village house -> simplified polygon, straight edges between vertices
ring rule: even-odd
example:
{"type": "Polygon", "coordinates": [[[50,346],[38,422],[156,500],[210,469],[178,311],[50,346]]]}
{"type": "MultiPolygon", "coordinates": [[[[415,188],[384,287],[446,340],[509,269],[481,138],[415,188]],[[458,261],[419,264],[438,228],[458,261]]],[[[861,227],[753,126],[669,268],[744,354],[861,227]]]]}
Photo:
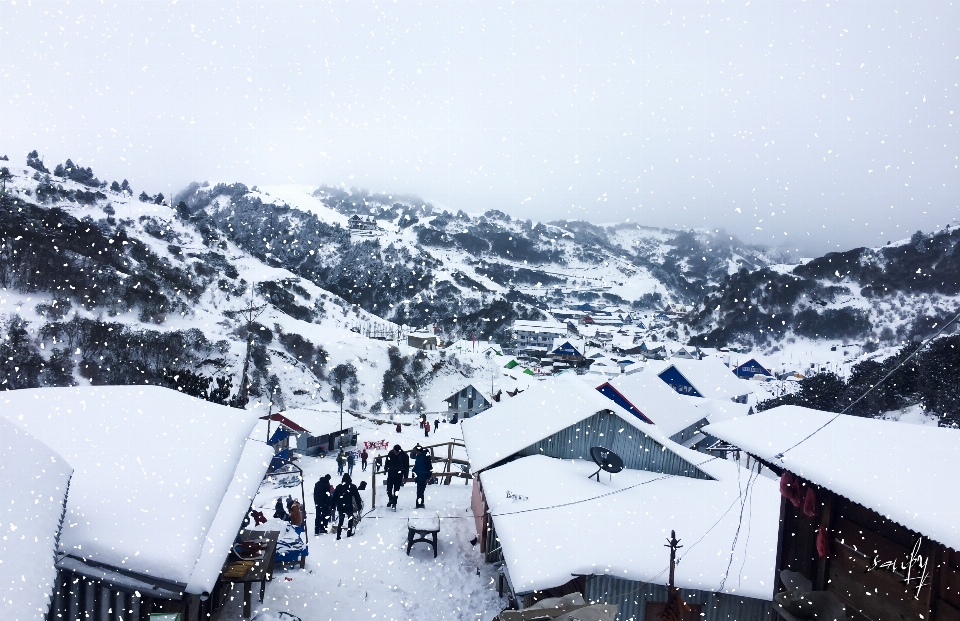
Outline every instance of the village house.
{"type": "Polygon", "coordinates": [[[698,397],[727,399],[747,404],[749,395],[753,392],[753,388],[739,379],[721,362],[715,358],[706,358],[702,360],[677,360],[658,373],[659,377],[680,394],[698,397]]]}
{"type": "Polygon", "coordinates": [[[439,345],[438,337],[434,334],[429,332],[412,332],[408,334],[407,342],[408,346],[418,349],[430,351],[437,350],[439,345]]]}
{"type": "Polygon", "coordinates": [[[549,354],[553,365],[554,371],[565,368],[579,368],[589,366],[590,362],[584,355],[585,346],[582,343],[576,344],[570,340],[563,338],[558,338],[553,341],[549,354]]]}
{"type": "Polygon", "coordinates": [[[484,395],[485,394],[470,383],[458,391],[445,399],[447,406],[448,414],[456,415],[459,419],[464,419],[469,418],[485,410],[489,409],[492,405],[491,401],[484,395]]]}
{"type": "Polygon", "coordinates": [[[674,529],[689,549],[676,569],[675,584],[698,620],[772,621],[770,599],[778,500],[774,482],[750,474],[732,462],[714,459],[671,442],[656,426],[627,411],[578,378],[558,379],[534,387],[482,417],[463,423],[464,438],[475,477],[472,504],[481,550],[488,562],[500,562],[501,589],[522,609],[541,599],[580,591],[588,602],[618,605],[619,619],[655,621],[668,596],[669,560],[662,535],[674,529]],[[618,474],[599,473],[588,452],[593,446],[611,449],[623,459],[624,469],[618,474]],[[739,526],[740,487],[750,480],[755,491],[747,512],[752,525],[751,537],[734,537],[739,526]]]}
{"type": "Polygon", "coordinates": [[[444,349],[448,352],[462,354],[485,354],[490,353],[494,355],[504,355],[500,345],[492,341],[460,339],[454,342],[444,349]]]}
{"type": "Polygon", "coordinates": [[[796,406],[782,406],[750,416],[708,426],[705,431],[741,449],[780,476],[781,502],[776,563],[775,597],[782,617],[790,621],[800,618],[801,597],[819,618],[831,618],[845,608],[845,618],[854,621],[896,621],[907,619],[930,621],[957,621],[960,613],[960,494],[960,430],[906,424],[824,412],[796,406]]]}
{"type": "Polygon", "coordinates": [[[563,375],[533,384],[525,391],[493,408],[481,416],[463,422],[462,429],[473,472],[477,472],[517,457],[529,455],[545,455],[562,459],[589,459],[589,448],[601,444],[623,456],[627,467],[696,478],[710,478],[693,464],[664,448],[662,441],[668,439],[654,425],[645,423],[598,392],[594,385],[575,375],[563,375]]]}
{"type": "Polygon", "coordinates": [[[695,346],[681,346],[678,350],[671,355],[671,358],[690,360],[699,360],[704,357],[701,351],[695,346]]]}
{"type": "Polygon", "coordinates": [[[596,388],[600,393],[643,422],[656,425],[662,433],[672,441],[689,448],[693,447],[705,437],[699,430],[708,423],[705,413],[679,395],[652,373],[635,373],[621,376],[604,383],[596,388]],[[636,404],[643,404],[642,409],[636,404]]]}
{"type": "Polygon", "coordinates": [[[516,341],[519,352],[530,355],[539,355],[547,352],[554,339],[567,336],[568,330],[566,324],[557,322],[546,322],[519,320],[514,322],[512,329],[513,336],[516,341]]]}
{"type": "Polygon", "coordinates": [[[374,216],[362,216],[354,213],[348,220],[348,229],[352,232],[361,232],[376,231],[378,228],[377,222],[374,216]]]}
{"type": "Polygon", "coordinates": [[[764,366],[758,362],[755,358],[751,358],[751,359],[735,367],[733,371],[734,375],[742,379],[754,379],[756,375],[772,378],[773,374],[764,366]]]}
{"type": "MultiPolygon", "coordinates": [[[[288,448],[301,454],[314,456],[320,453],[332,452],[341,448],[350,449],[357,446],[357,434],[349,421],[353,418],[349,415],[342,421],[337,413],[298,408],[262,417],[261,421],[269,420],[271,424],[266,425],[269,437],[268,443],[278,450],[288,448]]],[[[258,423],[254,436],[255,439],[264,433],[264,423],[258,423]]]]}
{"type": "Polygon", "coordinates": [[[623,319],[614,315],[603,313],[591,313],[584,316],[580,321],[585,325],[591,325],[613,327],[622,327],[624,323],[623,319]]]}
{"type": "Polygon", "coordinates": [[[257,419],[253,412],[218,405],[160,387],[143,385],[29,389],[0,393],[0,414],[51,448],[74,467],[66,503],[65,524],[57,549],[55,584],[51,584],[50,620],[77,618],[73,613],[96,619],[143,619],[154,613],[180,613],[182,621],[197,621],[215,612],[231,585],[219,576],[274,452],[263,442],[247,439],[257,419]]]}

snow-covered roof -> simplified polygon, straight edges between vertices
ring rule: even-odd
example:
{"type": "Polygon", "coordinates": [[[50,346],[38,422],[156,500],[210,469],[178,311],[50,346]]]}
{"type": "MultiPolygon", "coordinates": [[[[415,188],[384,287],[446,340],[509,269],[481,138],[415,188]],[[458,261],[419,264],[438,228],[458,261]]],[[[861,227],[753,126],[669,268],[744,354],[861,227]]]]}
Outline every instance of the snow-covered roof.
{"type": "Polygon", "coordinates": [[[502,355],[502,349],[500,345],[492,341],[477,341],[460,339],[445,348],[446,351],[456,353],[471,353],[482,354],[488,351],[493,351],[502,355]]]}
{"type": "Polygon", "coordinates": [[[516,331],[545,332],[549,333],[562,334],[566,332],[567,328],[565,323],[522,320],[516,320],[511,328],[516,331]]]}
{"type": "Polygon", "coordinates": [[[423,339],[433,339],[437,338],[437,335],[431,332],[423,331],[413,331],[408,334],[408,337],[412,338],[423,339]]]}
{"type": "Polygon", "coordinates": [[[0,393],[0,415],[19,425],[67,459],[75,469],[67,502],[67,521],[72,525],[61,534],[60,549],[67,554],[186,585],[191,594],[211,590],[216,576],[209,568],[220,568],[274,452],[263,443],[247,439],[257,419],[257,413],[214,404],[168,389],[152,386],[105,386],[97,387],[28,389],[0,393]]]}
{"type": "Polygon", "coordinates": [[[748,416],[753,406],[722,399],[701,398],[689,396],[681,396],[681,398],[695,406],[711,424],[748,416]]]}
{"type": "Polygon", "coordinates": [[[673,529],[684,545],[676,571],[676,585],[682,588],[721,591],[759,599],[770,600],[773,592],[780,498],[775,481],[754,476],[743,514],[744,528],[750,528],[750,537],[740,535],[730,563],[731,546],[740,522],[741,488],[746,489],[749,474],[731,462],[717,460],[698,454],[719,480],[710,481],[629,469],[611,477],[603,473],[599,482],[588,477],[597,469],[592,463],[579,460],[561,460],[538,455],[522,458],[483,472],[480,477],[512,584],[518,593],[558,586],[568,582],[574,574],[598,574],[658,584],[668,583],[669,554],[663,543],[673,529]],[[522,499],[508,499],[507,490],[522,499]]]}
{"type": "Polygon", "coordinates": [[[565,374],[542,382],[536,382],[528,389],[515,397],[496,403],[482,415],[464,420],[461,425],[472,471],[477,472],[558,431],[603,410],[613,411],[635,427],[640,423],[634,416],[617,407],[595,390],[594,386],[574,375],[565,374]]]}
{"type": "Polygon", "coordinates": [[[608,383],[649,419],[668,437],[690,426],[705,417],[705,414],[697,409],[656,376],[649,373],[638,373],[629,375],[619,375],[608,383]]]}
{"type": "Polygon", "coordinates": [[[303,408],[284,410],[280,414],[304,428],[313,436],[320,436],[334,433],[354,427],[357,420],[352,414],[344,412],[341,426],[340,412],[320,411],[303,408]]]}
{"type": "Polygon", "coordinates": [[[722,362],[715,358],[706,358],[702,360],[693,360],[671,359],[669,365],[674,367],[706,398],[725,398],[729,399],[748,394],[754,391],[753,386],[737,378],[722,362]]]}
{"type": "Polygon", "coordinates": [[[830,413],[797,406],[781,406],[751,416],[707,426],[705,431],[767,461],[781,466],[798,475],[877,512],[891,520],[954,549],[960,550],[960,495],[946,491],[960,489],[960,431],[946,428],[900,424],[893,422],[830,413]]]}
{"type": "Polygon", "coordinates": [[[0,418],[0,498],[2,502],[0,514],[0,531],[3,535],[0,541],[0,600],[4,619],[23,621],[46,619],[56,576],[54,558],[69,482],[73,469],[64,459],[44,443],[6,419],[0,418]]]}

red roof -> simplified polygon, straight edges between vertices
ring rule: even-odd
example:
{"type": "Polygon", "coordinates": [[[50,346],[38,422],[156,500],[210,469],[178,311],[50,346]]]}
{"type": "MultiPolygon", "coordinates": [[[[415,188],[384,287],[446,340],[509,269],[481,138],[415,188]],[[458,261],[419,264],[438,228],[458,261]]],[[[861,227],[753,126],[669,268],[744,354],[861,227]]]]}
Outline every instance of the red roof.
{"type": "Polygon", "coordinates": [[[301,432],[306,432],[307,430],[284,416],[280,414],[271,414],[273,415],[260,417],[261,420],[271,420],[280,423],[294,431],[301,432]]]}

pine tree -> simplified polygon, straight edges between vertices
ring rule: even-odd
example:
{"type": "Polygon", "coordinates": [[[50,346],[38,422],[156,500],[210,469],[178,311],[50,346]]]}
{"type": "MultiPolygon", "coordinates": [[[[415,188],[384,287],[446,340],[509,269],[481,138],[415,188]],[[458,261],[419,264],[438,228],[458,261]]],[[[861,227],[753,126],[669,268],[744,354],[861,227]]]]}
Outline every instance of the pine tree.
{"type": "Polygon", "coordinates": [[[10,172],[8,167],[2,167],[0,170],[0,190],[4,195],[6,192],[6,185],[7,181],[12,180],[13,176],[10,172]]]}
{"type": "Polygon", "coordinates": [[[26,164],[28,167],[33,168],[39,172],[49,174],[49,170],[45,167],[41,158],[36,150],[34,150],[27,155],[26,164]]]}

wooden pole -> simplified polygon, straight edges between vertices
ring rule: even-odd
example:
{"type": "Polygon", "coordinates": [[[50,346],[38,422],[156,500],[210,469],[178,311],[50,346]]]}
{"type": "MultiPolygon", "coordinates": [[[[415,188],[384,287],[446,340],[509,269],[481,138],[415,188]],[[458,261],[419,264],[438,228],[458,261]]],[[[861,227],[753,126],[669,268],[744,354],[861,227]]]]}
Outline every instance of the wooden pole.
{"type": "Polygon", "coordinates": [[[671,548],[670,549],[669,588],[671,593],[675,587],[674,584],[676,559],[675,555],[677,549],[682,547],[675,535],[675,531],[671,530],[671,537],[665,547],[671,548]]]}
{"type": "Polygon", "coordinates": [[[371,476],[371,510],[376,509],[376,459],[371,466],[372,475],[371,476]]]}

